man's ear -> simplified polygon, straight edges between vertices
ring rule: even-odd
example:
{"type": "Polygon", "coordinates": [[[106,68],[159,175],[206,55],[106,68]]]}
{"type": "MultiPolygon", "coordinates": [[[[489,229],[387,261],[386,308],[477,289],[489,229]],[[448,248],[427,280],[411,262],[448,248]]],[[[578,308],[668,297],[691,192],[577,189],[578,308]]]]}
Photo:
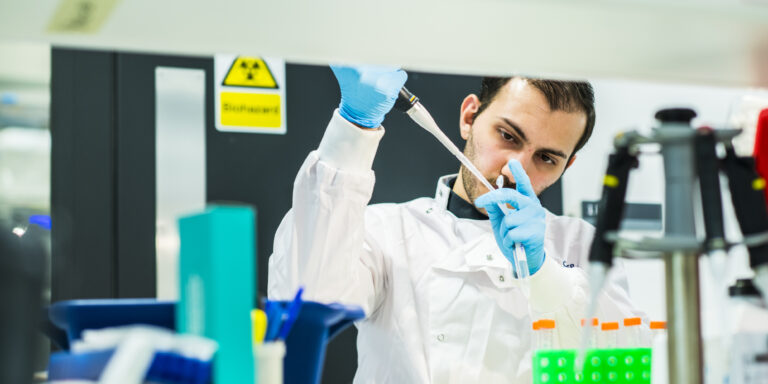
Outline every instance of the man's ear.
{"type": "Polygon", "coordinates": [[[469,139],[470,130],[477,112],[479,110],[480,104],[479,98],[474,94],[470,94],[462,101],[460,112],[460,120],[459,124],[461,136],[465,140],[469,139]]]}

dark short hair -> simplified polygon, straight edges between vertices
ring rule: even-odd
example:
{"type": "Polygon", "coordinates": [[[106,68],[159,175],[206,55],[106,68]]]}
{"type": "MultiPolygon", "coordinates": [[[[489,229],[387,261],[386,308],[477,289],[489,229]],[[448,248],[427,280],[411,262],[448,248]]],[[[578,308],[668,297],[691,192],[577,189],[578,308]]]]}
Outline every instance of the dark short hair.
{"type": "MultiPolygon", "coordinates": [[[[585,145],[592,134],[595,122],[594,91],[590,83],[585,81],[567,81],[529,78],[517,76],[524,79],[542,92],[547,100],[551,110],[561,110],[567,112],[585,112],[587,119],[585,129],[575,147],[571,157],[585,145]]],[[[484,77],[482,81],[482,87],[479,98],[481,104],[475,117],[485,110],[492,101],[502,87],[515,77],[484,77]]]]}

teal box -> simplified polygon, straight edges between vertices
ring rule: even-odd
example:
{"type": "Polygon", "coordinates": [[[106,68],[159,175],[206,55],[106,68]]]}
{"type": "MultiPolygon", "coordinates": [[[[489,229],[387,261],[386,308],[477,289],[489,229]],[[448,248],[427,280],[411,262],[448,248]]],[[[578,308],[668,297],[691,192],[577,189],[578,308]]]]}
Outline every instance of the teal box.
{"type": "Polygon", "coordinates": [[[181,333],[189,333],[204,336],[217,341],[219,346],[214,362],[213,382],[217,384],[246,384],[254,382],[254,362],[252,345],[250,313],[253,308],[256,283],[255,274],[255,210],[249,207],[239,206],[212,206],[202,213],[179,218],[180,246],[179,269],[180,299],[176,309],[177,330],[181,333]]]}

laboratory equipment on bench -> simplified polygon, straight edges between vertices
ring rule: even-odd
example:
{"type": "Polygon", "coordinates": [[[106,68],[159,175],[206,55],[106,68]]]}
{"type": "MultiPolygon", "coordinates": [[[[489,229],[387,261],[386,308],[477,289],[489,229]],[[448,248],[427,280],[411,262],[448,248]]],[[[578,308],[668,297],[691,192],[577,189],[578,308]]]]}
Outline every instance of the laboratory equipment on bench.
{"type": "MultiPolygon", "coordinates": [[[[420,102],[418,98],[406,88],[403,86],[395,103],[394,108],[406,113],[411,119],[434,136],[452,154],[490,191],[495,189],[491,184],[475,166],[444,133],[439,127],[430,114],[420,102]]],[[[518,279],[521,289],[526,298],[530,298],[530,288],[528,280],[529,272],[526,253],[522,244],[516,243],[514,252],[515,254],[515,261],[513,264],[513,270],[515,275],[518,279]]],[[[503,176],[500,175],[496,182],[499,189],[503,186],[503,176]]],[[[507,212],[509,208],[501,204],[498,205],[503,212],[507,212]]]]}
{"type": "Polygon", "coordinates": [[[633,349],[588,349],[583,369],[577,369],[575,361],[577,351],[572,349],[558,350],[539,350],[534,355],[532,364],[534,384],[565,383],[626,383],[651,384],[651,350],[647,348],[637,348],[633,349]]]}
{"type": "Polygon", "coordinates": [[[733,129],[692,129],[691,122],[696,115],[691,109],[664,109],[655,114],[659,124],[648,137],[634,131],[618,135],[614,141],[615,153],[609,158],[590,256],[588,271],[591,285],[588,317],[595,313],[598,295],[615,256],[638,258],[662,258],[665,264],[666,296],[668,324],[668,377],[670,383],[704,383],[704,372],[699,291],[699,255],[724,255],[734,243],[727,241],[724,235],[720,183],[720,170],[726,174],[736,218],[744,237],[742,242],[748,249],[756,285],[765,292],[768,287],[768,211],[764,197],[765,181],[756,173],[753,158],[738,157],[733,150],[732,139],[741,131],[733,129]],[[629,172],[636,164],[645,144],[660,146],[664,164],[665,188],[665,215],[664,236],[660,238],[648,237],[637,240],[622,237],[618,231],[623,211],[629,172]],[[698,208],[702,212],[705,236],[702,242],[697,236],[695,212],[698,208]],[[698,192],[701,197],[700,207],[692,197],[698,192]],[[722,145],[724,156],[718,156],[717,147],[722,145]]]}
{"type": "MultiPolygon", "coordinates": [[[[285,351],[284,366],[284,384],[320,383],[326,346],[331,339],[356,321],[365,318],[362,308],[334,303],[303,302],[293,325],[284,342],[285,351]]],[[[55,302],[47,311],[53,325],[61,329],[64,340],[56,340],[57,344],[71,346],[76,339],[82,339],[84,332],[93,329],[135,324],[147,324],[176,331],[176,315],[179,304],[173,301],[160,301],[152,299],[98,299],[55,302]]],[[[50,381],[69,380],[97,380],[112,356],[113,350],[80,352],[65,350],[51,355],[48,372],[50,381]]],[[[184,376],[200,377],[199,372],[187,369],[189,365],[175,364],[175,377],[184,376]]],[[[262,352],[270,357],[280,356],[280,346],[272,343],[263,343],[262,346],[269,345],[271,350],[256,350],[256,354],[262,352]]],[[[150,371],[153,375],[160,362],[170,363],[165,356],[156,354],[150,371]]],[[[282,310],[288,311],[293,302],[272,301],[282,310]]],[[[238,336],[250,342],[252,334],[249,330],[238,336]]],[[[252,351],[248,351],[245,356],[253,361],[252,351]]],[[[213,369],[217,366],[214,360],[213,369]]]]}
{"type": "MultiPolygon", "coordinates": [[[[610,382],[647,384],[651,383],[652,367],[652,350],[640,344],[625,340],[622,348],[617,348],[620,330],[620,323],[616,321],[599,321],[596,317],[590,320],[582,319],[581,326],[597,328],[591,335],[593,340],[585,354],[583,366],[577,361],[578,349],[561,349],[555,340],[548,340],[554,337],[553,333],[545,334],[542,325],[549,321],[554,331],[554,321],[542,319],[534,323],[535,345],[532,360],[532,382],[536,384],[543,383],[605,383],[610,382]]],[[[630,318],[630,323],[634,324],[636,318],[630,318]]]]}
{"type": "Polygon", "coordinates": [[[727,310],[730,318],[728,323],[731,345],[727,355],[729,359],[728,374],[728,384],[745,384],[768,383],[768,309],[751,279],[740,279],[728,289],[729,299],[727,310]]]}

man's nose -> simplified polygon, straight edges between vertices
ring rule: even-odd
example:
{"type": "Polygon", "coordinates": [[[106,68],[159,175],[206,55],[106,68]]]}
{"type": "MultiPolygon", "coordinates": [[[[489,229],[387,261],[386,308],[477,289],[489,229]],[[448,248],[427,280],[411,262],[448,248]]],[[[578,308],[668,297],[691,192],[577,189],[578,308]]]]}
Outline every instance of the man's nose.
{"type": "Polygon", "coordinates": [[[527,173],[530,168],[530,160],[524,154],[520,153],[521,154],[515,154],[508,157],[502,168],[501,173],[506,179],[513,183],[517,183],[507,165],[511,159],[515,159],[519,161],[523,168],[527,173]]]}

